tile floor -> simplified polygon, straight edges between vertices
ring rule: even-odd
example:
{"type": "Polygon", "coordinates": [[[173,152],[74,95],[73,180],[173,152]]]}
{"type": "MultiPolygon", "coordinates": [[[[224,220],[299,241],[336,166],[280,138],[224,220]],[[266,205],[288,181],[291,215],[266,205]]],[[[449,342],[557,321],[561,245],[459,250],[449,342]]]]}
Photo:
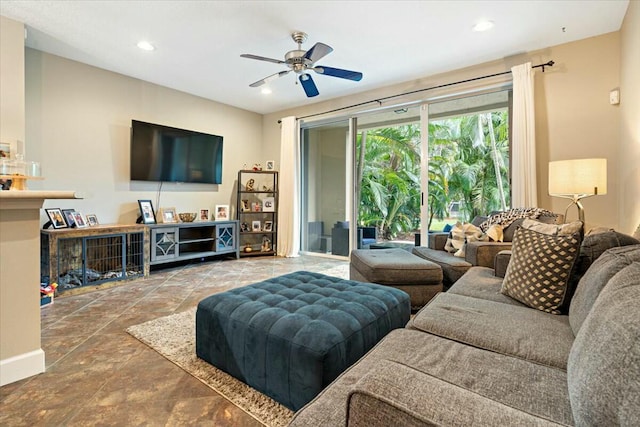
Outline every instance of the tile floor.
{"type": "Polygon", "coordinates": [[[173,426],[189,425],[208,426],[262,426],[257,421],[214,391],[124,331],[129,326],[188,309],[210,294],[298,270],[313,271],[348,278],[348,262],[326,258],[302,256],[298,258],[246,258],[239,260],[218,260],[180,266],[153,271],[149,278],[131,281],[106,289],[56,299],[54,304],[41,310],[42,344],[46,359],[46,372],[0,388],[0,426],[173,426]]]}

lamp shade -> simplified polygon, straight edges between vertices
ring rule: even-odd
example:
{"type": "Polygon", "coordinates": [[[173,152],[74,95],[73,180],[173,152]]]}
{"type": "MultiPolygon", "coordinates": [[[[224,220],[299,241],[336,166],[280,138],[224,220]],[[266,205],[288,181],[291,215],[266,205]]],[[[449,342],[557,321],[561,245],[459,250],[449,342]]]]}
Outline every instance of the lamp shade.
{"type": "Polygon", "coordinates": [[[603,195],[607,193],[607,164],[606,159],[597,159],[581,159],[557,161],[553,161],[549,163],[549,184],[548,189],[549,195],[556,196],[580,196],[584,197],[594,195],[603,195]]]}

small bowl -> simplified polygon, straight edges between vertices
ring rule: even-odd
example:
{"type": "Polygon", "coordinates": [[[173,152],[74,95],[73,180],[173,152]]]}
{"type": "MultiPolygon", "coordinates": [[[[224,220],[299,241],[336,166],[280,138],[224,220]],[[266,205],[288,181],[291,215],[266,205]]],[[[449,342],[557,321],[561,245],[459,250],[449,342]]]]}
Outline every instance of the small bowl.
{"type": "Polygon", "coordinates": [[[181,221],[184,222],[192,222],[194,221],[196,217],[196,213],[179,213],[178,215],[181,221]]]}

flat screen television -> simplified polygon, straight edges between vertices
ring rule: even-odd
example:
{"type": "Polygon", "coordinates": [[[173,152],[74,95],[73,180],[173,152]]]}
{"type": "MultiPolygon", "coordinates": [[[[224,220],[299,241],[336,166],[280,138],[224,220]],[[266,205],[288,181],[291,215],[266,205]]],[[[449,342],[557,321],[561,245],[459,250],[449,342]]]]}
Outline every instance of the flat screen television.
{"type": "Polygon", "coordinates": [[[222,184],[222,174],[223,137],[199,132],[181,129],[155,124],[132,120],[130,168],[130,179],[140,181],[151,181],[197,183],[222,184]]]}

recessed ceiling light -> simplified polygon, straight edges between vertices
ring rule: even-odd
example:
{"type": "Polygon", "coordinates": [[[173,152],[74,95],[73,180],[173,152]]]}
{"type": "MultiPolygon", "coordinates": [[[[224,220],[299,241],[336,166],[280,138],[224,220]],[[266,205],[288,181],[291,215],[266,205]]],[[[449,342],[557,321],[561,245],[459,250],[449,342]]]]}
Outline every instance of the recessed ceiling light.
{"type": "Polygon", "coordinates": [[[263,87],[261,90],[261,93],[265,95],[271,94],[272,92],[272,90],[271,89],[267,87],[263,87]]]}
{"type": "Polygon", "coordinates": [[[138,47],[143,50],[147,51],[151,51],[155,50],[155,48],[150,42],[146,41],[141,41],[137,43],[137,47],[138,47]]]}
{"type": "Polygon", "coordinates": [[[473,31],[480,32],[486,31],[494,27],[494,25],[493,21],[487,21],[489,20],[485,21],[481,21],[477,23],[472,27],[473,31]]]}

